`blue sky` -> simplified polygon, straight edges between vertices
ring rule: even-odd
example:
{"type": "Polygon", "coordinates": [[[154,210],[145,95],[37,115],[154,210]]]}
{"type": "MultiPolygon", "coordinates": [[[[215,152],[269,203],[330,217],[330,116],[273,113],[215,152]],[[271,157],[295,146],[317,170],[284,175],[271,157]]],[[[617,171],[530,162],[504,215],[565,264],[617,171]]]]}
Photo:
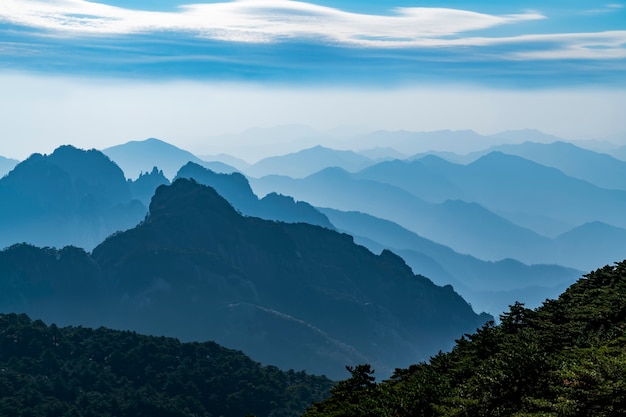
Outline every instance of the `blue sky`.
{"type": "Polygon", "coordinates": [[[0,87],[14,94],[0,96],[0,109],[6,122],[0,130],[2,137],[16,138],[12,148],[0,147],[0,155],[23,156],[37,147],[63,140],[78,140],[88,133],[80,128],[80,118],[98,126],[98,116],[111,122],[92,135],[95,148],[139,138],[133,135],[168,136],[162,139],[202,149],[202,137],[264,124],[298,122],[325,129],[340,123],[331,104],[294,105],[292,100],[324,103],[321,92],[332,101],[348,103],[355,111],[345,113],[345,124],[363,124],[372,128],[428,130],[443,128],[467,128],[487,132],[509,128],[540,128],[559,135],[618,136],[626,131],[626,117],[620,114],[626,83],[626,2],[568,1],[535,2],[401,1],[336,1],[244,0],[229,2],[184,3],[167,0],[109,0],[99,3],[76,0],[3,0],[0,6],[0,87]],[[222,97],[236,97],[241,106],[225,114],[223,106],[193,97],[199,91],[222,97]],[[166,91],[181,102],[179,109],[142,102],[141,96],[157,94],[166,91]],[[435,112],[420,124],[405,110],[408,105],[435,112]],[[374,114],[375,102],[364,108],[362,97],[386,103],[383,113],[359,119],[358,114],[374,114]],[[213,125],[204,118],[190,119],[190,114],[198,114],[189,99],[215,117],[213,125]],[[479,96],[488,98],[482,110],[457,106],[479,96]],[[552,123],[528,115],[543,105],[552,117],[552,123]],[[198,132],[177,135],[176,122],[194,125],[198,132]],[[154,109],[150,113],[128,118],[128,112],[143,105],[154,109]],[[511,114],[498,114],[503,120],[495,123],[492,108],[511,107],[511,114]],[[592,121],[580,116],[599,108],[606,109],[592,121]],[[114,90],[121,104],[102,107],[114,90]],[[45,106],[57,106],[55,119],[46,114],[45,106]],[[270,102],[280,116],[269,114],[264,105],[270,102]],[[172,119],[167,129],[161,127],[164,114],[172,119]],[[530,95],[536,98],[535,106],[523,107],[530,95]],[[426,122],[433,119],[449,120],[448,125],[426,122]],[[428,105],[446,96],[447,103],[428,105]],[[117,129],[103,128],[115,122],[117,129]],[[458,115],[465,110],[472,116],[458,115]]]}

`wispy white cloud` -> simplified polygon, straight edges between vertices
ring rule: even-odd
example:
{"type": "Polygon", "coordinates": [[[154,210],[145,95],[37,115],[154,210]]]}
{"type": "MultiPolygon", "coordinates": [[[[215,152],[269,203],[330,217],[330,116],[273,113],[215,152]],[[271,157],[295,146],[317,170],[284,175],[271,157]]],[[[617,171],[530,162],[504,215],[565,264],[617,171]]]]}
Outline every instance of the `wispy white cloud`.
{"type": "MultiPolygon", "coordinates": [[[[531,45],[542,44],[547,46],[540,48],[533,47],[531,50],[516,49],[508,53],[506,57],[511,59],[528,60],[582,59],[597,60],[626,59],[626,31],[604,31],[606,32],[527,35],[520,36],[513,38],[502,38],[498,41],[505,43],[529,44],[531,45]]],[[[474,39],[475,44],[480,45],[481,39],[474,39]]],[[[494,40],[490,39],[482,42],[493,44],[494,40]]]]}
{"type": "MultiPolygon", "coordinates": [[[[172,11],[136,10],[83,0],[0,0],[0,65],[5,68],[35,70],[42,68],[61,73],[136,75],[169,78],[284,80],[288,82],[320,81],[370,83],[372,79],[382,83],[462,78],[483,83],[498,82],[529,85],[625,82],[626,54],[626,27],[620,26],[618,14],[592,19],[594,23],[572,33],[571,18],[547,17],[535,10],[523,10],[516,14],[490,14],[449,8],[399,7],[383,12],[365,14],[294,0],[238,0],[215,3],[181,5],[172,11]],[[603,21],[611,21],[610,25],[600,26],[603,21]]],[[[623,10],[622,4],[612,3],[602,7],[616,11],[623,10]]]]}
{"type": "Polygon", "coordinates": [[[612,4],[607,4],[602,7],[598,8],[590,9],[581,11],[579,14],[584,15],[596,15],[600,14],[613,13],[619,11],[625,7],[623,4],[615,3],[610,3],[612,4]]]}
{"type": "Polygon", "coordinates": [[[55,32],[59,34],[112,35],[147,33],[166,31],[185,32],[197,37],[238,42],[264,43],[296,38],[315,38],[340,44],[364,47],[410,47],[431,45],[433,40],[457,35],[474,30],[488,29],[496,26],[545,18],[540,13],[532,12],[499,16],[462,10],[439,8],[395,8],[390,15],[378,15],[354,13],[303,2],[287,0],[245,0],[208,4],[196,4],[181,6],[177,12],[160,12],[133,10],[80,0],[3,0],[0,10],[0,20],[55,32]]]}

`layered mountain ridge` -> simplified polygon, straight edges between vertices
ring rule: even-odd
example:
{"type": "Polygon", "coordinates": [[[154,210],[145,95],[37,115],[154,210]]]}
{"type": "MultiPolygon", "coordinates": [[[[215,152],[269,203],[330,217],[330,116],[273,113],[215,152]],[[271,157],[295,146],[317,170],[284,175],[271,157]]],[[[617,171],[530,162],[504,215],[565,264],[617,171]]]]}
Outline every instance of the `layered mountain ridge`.
{"type": "Polygon", "coordinates": [[[341,378],[343,366],[367,361],[376,364],[384,375],[394,368],[427,356],[450,344],[460,334],[481,325],[489,317],[476,315],[465,301],[449,287],[438,287],[424,277],[416,276],[400,258],[386,250],[376,256],[363,247],[354,244],[351,237],[328,229],[303,223],[291,224],[241,216],[211,188],[180,178],[170,186],[160,186],[151,203],[149,216],[135,228],[114,235],[95,248],[91,255],[76,249],[40,249],[19,245],[0,253],[0,265],[3,282],[4,310],[23,311],[35,316],[71,323],[79,316],[89,324],[105,325],[179,337],[185,340],[214,340],[226,346],[241,349],[256,359],[286,368],[300,368],[341,378]],[[91,308],[84,316],[80,303],[87,303],[91,308]],[[78,288],[67,282],[80,282],[78,288]]]}

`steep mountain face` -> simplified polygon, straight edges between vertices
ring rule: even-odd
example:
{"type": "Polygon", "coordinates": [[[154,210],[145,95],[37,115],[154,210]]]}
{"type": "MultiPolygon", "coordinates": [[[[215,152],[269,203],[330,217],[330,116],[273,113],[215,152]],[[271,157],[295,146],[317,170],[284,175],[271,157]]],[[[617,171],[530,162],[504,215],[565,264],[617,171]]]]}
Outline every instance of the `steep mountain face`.
{"type": "Polygon", "coordinates": [[[190,161],[178,171],[177,178],[184,178],[193,179],[202,184],[212,187],[231,204],[238,210],[245,215],[258,217],[269,220],[285,221],[291,223],[302,222],[321,226],[331,229],[335,228],[325,216],[308,203],[301,201],[296,202],[293,198],[275,193],[271,193],[260,199],[254,194],[246,177],[239,173],[223,174],[215,172],[190,161]]]}
{"type": "Polygon", "coordinates": [[[0,238],[0,248],[19,242],[28,242],[43,246],[64,246],[70,244],[90,249],[113,232],[133,226],[145,216],[146,208],[140,202],[132,200],[130,189],[121,170],[103,154],[95,150],[85,151],[69,146],[62,146],[49,155],[35,154],[16,166],[9,174],[0,180],[0,228],[3,232],[0,238]]]}
{"type": "MultiPolygon", "coordinates": [[[[285,368],[305,369],[337,378],[345,377],[344,364],[373,363],[384,377],[395,368],[424,358],[451,345],[452,340],[484,323],[490,317],[475,314],[467,303],[449,287],[438,287],[426,278],[414,275],[400,258],[388,251],[375,255],[363,247],[354,244],[350,236],[305,223],[289,224],[241,216],[211,188],[181,178],[169,186],[160,186],[151,203],[149,216],[136,228],[112,236],[75,264],[93,267],[89,274],[91,284],[104,307],[91,309],[97,317],[87,324],[99,324],[179,337],[188,340],[213,340],[230,347],[241,349],[256,359],[285,368]],[[98,289],[100,275],[104,277],[105,289],[98,289]]],[[[15,311],[35,312],[49,320],[55,320],[55,305],[68,298],[65,292],[50,283],[48,275],[42,276],[39,256],[54,262],[56,251],[31,257],[27,265],[14,260],[10,251],[23,250],[18,247],[5,252],[0,275],[5,281],[5,300],[12,300],[11,309],[15,311]],[[35,282],[24,288],[14,282],[35,282]]],[[[79,280],[86,269],[64,266],[65,279],[79,280]]],[[[80,305],[69,302],[64,305],[65,310],[74,308],[76,317],[81,317],[80,305]]]]}

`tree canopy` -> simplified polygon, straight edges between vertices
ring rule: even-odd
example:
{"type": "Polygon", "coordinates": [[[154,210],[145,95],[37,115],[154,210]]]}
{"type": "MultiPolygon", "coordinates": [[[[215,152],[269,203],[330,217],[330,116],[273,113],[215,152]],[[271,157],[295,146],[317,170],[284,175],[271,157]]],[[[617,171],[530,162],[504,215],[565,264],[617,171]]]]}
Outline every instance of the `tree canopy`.
{"type": "Polygon", "coordinates": [[[199,343],[184,343],[172,338],[143,336],[134,332],[109,330],[104,328],[63,327],[49,326],[39,320],[34,321],[24,314],[0,314],[0,415],[13,417],[58,416],[84,417],[93,416],[135,417],[140,416],[233,416],[242,417],[250,413],[259,416],[298,416],[313,402],[325,398],[333,383],[326,378],[293,371],[284,372],[273,366],[262,366],[238,351],[230,350],[211,342],[199,343]]]}
{"type": "Polygon", "coordinates": [[[406,369],[397,369],[392,378],[380,383],[358,384],[363,378],[362,372],[353,373],[353,383],[345,381],[333,388],[331,398],[310,408],[305,417],[334,416],[605,416],[626,415],[626,261],[596,270],[575,283],[556,300],[547,300],[539,309],[531,310],[516,302],[501,318],[500,324],[488,323],[476,332],[462,337],[450,352],[437,354],[430,361],[413,365],[406,369]],[[360,387],[353,390],[354,382],[360,387]]]}

